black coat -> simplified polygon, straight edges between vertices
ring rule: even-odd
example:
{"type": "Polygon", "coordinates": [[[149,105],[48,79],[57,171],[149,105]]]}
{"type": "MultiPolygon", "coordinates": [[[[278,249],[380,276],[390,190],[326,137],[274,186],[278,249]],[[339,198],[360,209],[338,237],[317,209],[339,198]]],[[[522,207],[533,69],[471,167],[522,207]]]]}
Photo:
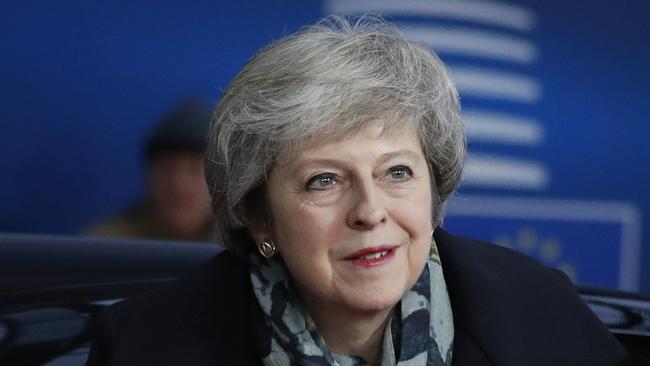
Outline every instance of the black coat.
{"type": "MultiPolygon", "coordinates": [[[[577,295],[571,283],[564,277],[513,251],[488,244],[453,236],[438,228],[435,234],[451,303],[455,331],[453,365],[543,366],[554,365],[618,365],[627,357],[627,353],[577,295]]],[[[261,314],[250,285],[247,264],[226,251],[216,256],[191,275],[168,286],[112,306],[104,313],[100,323],[100,331],[91,349],[88,366],[106,365],[185,365],[200,366],[261,364],[251,337],[251,322],[261,321],[261,314]]]]}

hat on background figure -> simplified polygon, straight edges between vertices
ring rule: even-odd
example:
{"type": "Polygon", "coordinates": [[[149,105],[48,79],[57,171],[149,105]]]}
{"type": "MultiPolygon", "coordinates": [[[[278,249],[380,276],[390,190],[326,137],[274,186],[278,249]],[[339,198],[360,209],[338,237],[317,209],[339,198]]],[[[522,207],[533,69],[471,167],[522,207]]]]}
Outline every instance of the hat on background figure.
{"type": "Polygon", "coordinates": [[[155,127],[145,146],[144,157],[149,160],[162,153],[175,152],[194,152],[202,154],[206,147],[209,124],[211,116],[211,111],[206,105],[195,99],[191,99],[183,102],[162,118],[155,127]]]}

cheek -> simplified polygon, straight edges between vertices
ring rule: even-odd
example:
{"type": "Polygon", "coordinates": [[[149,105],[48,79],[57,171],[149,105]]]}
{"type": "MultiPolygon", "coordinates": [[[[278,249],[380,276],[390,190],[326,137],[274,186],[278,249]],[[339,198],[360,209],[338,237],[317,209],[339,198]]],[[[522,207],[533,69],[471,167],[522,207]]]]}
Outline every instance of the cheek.
{"type": "Polygon", "coordinates": [[[300,289],[308,289],[326,287],[325,284],[330,283],[333,275],[330,260],[331,252],[334,248],[336,227],[332,226],[330,216],[326,213],[321,213],[316,210],[294,210],[284,210],[282,215],[274,215],[274,236],[279,252],[291,275],[300,289]]]}
{"type": "Polygon", "coordinates": [[[428,189],[418,189],[403,202],[400,206],[400,213],[405,221],[409,223],[408,225],[413,235],[418,237],[424,234],[430,236],[432,229],[432,199],[428,189]]]}
{"type": "Polygon", "coordinates": [[[411,239],[412,248],[409,251],[409,265],[414,276],[419,274],[429,256],[432,238],[431,237],[433,227],[432,223],[431,196],[428,189],[423,189],[416,191],[422,193],[413,195],[400,206],[400,215],[403,228],[408,232],[411,239]]]}
{"type": "Polygon", "coordinates": [[[335,224],[336,216],[330,212],[314,206],[305,205],[301,205],[291,200],[286,200],[282,203],[278,204],[272,206],[272,212],[274,232],[273,237],[276,241],[279,250],[287,255],[313,258],[315,256],[321,256],[329,250],[331,240],[329,240],[335,233],[335,224]]]}

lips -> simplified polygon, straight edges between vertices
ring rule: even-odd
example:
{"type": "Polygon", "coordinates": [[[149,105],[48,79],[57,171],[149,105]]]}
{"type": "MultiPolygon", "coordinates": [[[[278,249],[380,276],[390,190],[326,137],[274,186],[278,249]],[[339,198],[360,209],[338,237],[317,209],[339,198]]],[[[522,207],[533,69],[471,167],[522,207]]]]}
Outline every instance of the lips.
{"type": "Polygon", "coordinates": [[[373,267],[381,265],[391,260],[394,257],[397,246],[385,245],[383,246],[379,246],[366,248],[359,250],[344,258],[345,261],[354,265],[365,267],[373,267]]]}

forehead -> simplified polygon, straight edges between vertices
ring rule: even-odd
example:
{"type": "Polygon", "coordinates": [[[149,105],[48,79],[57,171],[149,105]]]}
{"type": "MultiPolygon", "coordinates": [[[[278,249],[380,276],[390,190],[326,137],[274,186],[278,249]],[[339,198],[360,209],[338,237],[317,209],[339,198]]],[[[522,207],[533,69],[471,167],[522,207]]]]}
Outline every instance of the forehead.
{"type": "Polygon", "coordinates": [[[379,118],[364,122],[347,131],[340,131],[329,129],[324,129],[318,133],[311,137],[299,140],[286,144],[276,160],[275,165],[286,165],[308,155],[323,153],[327,151],[338,151],[337,148],[352,148],[359,147],[355,143],[361,140],[381,142],[385,146],[397,144],[405,145],[415,151],[421,151],[421,141],[414,125],[403,119],[397,120],[393,120],[385,118],[379,118]]]}

